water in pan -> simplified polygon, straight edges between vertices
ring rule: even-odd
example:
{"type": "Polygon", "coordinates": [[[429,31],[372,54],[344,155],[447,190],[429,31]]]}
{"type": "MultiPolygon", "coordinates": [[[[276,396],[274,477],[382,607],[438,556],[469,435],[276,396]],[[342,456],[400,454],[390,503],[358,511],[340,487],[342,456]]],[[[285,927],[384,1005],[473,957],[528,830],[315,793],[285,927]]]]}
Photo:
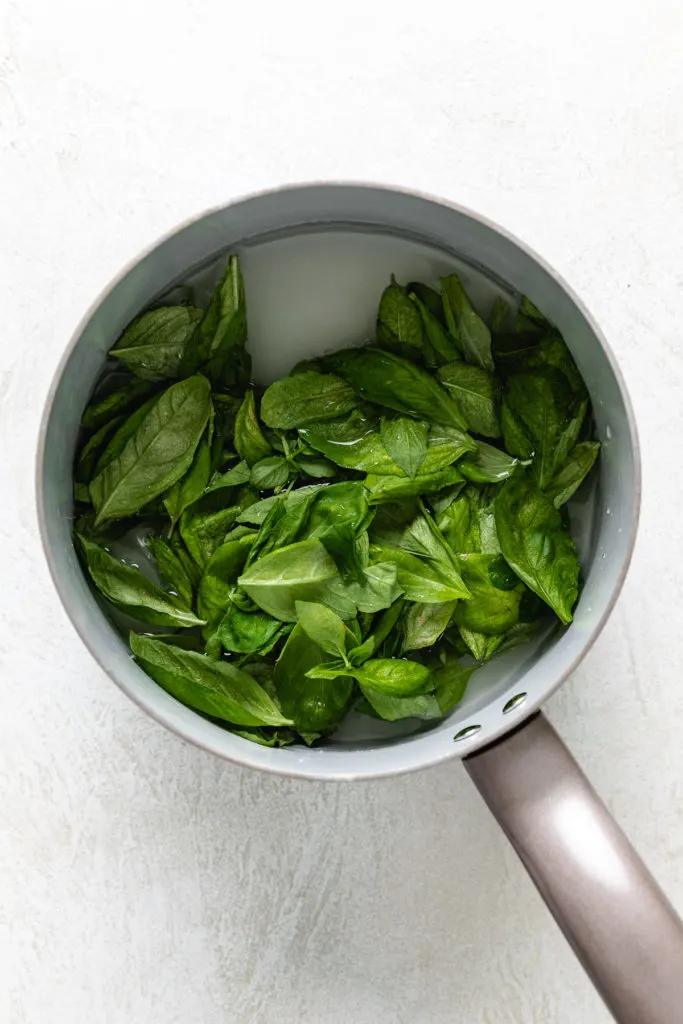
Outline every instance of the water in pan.
{"type": "MultiPolygon", "coordinates": [[[[402,284],[415,279],[438,287],[439,277],[456,270],[481,314],[487,315],[495,298],[501,295],[513,303],[518,297],[503,283],[460,257],[417,241],[384,233],[328,228],[253,241],[239,249],[245,281],[254,380],[264,385],[285,374],[300,359],[363,341],[373,337],[378,299],[392,272],[402,284]]],[[[541,649],[553,641],[554,632],[489,663],[474,675],[462,703],[450,716],[455,725],[504,693],[515,680],[520,680],[541,649]]],[[[352,713],[331,742],[343,744],[388,740],[427,729],[431,726],[412,720],[390,724],[352,713]]],[[[572,530],[585,572],[590,563],[594,544],[597,503],[595,487],[570,504],[572,530]]],[[[188,284],[198,305],[205,305],[225,265],[227,253],[191,273],[158,300],[159,305],[186,297],[188,284]]],[[[144,567],[146,552],[140,537],[129,537],[116,553],[144,567]]]]}

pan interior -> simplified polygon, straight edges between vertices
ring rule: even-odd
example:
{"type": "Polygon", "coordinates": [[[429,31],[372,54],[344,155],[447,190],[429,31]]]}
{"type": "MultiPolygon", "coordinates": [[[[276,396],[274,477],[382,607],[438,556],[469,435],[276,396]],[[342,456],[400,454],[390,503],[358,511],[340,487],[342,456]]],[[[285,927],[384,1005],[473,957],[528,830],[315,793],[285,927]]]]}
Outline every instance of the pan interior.
{"type": "MultiPolygon", "coordinates": [[[[439,277],[457,271],[480,313],[487,315],[495,298],[502,296],[514,304],[520,296],[504,281],[456,253],[432,246],[420,239],[340,225],[327,227],[311,228],[260,237],[238,247],[245,280],[254,379],[263,385],[287,373],[298,360],[372,338],[379,298],[392,272],[401,283],[417,279],[438,288],[439,277]]],[[[561,630],[550,630],[530,643],[491,662],[474,674],[462,703],[451,713],[447,728],[454,733],[481,710],[512,692],[520,706],[525,691],[524,677],[540,655],[562,638],[561,630]]],[[[424,723],[414,720],[387,724],[353,712],[334,736],[326,742],[329,748],[343,749],[380,746],[421,733],[444,728],[444,722],[424,723]]],[[[596,548],[599,483],[595,473],[592,485],[569,504],[569,512],[584,574],[588,573],[596,548]]],[[[175,281],[152,301],[177,301],[179,284],[191,284],[198,304],[205,305],[225,265],[226,252],[175,281]]],[[[134,561],[147,556],[140,537],[131,536],[117,553],[134,561]]]]}

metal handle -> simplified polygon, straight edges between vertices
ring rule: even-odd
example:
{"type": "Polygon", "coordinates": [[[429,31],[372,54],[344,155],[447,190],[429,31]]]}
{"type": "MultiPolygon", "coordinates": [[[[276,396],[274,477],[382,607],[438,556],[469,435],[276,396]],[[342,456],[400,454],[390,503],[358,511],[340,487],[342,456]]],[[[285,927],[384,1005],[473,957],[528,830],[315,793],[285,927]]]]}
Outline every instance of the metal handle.
{"type": "Polygon", "coordinates": [[[683,1019],[683,923],[549,722],[539,713],[510,735],[465,759],[469,774],[511,842],[570,944],[619,1024],[680,1024],[683,1019]]]}

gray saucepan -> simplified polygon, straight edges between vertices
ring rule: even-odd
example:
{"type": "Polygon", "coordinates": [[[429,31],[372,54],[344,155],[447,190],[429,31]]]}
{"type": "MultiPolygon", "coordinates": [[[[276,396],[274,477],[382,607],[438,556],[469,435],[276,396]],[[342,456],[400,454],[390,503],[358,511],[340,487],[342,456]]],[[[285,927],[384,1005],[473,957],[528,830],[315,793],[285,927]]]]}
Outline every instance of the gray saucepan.
{"type": "Polygon", "coordinates": [[[155,245],[129,266],[88,311],[61,361],[44,412],[37,466],[38,511],[46,555],[58,592],[79,635],[103,668],[133,700],[164,725],[215,754],[247,766],[318,780],[345,780],[392,775],[460,757],[616,1019],[624,1024],[679,1024],[683,1017],[683,928],[675,912],[538,707],[566,679],[598,636],[622,586],[634,543],[640,499],[640,474],[637,436],[628,396],[612,353],[590,314],[559,276],[524,245],[482,217],[433,197],[375,186],[326,183],[280,189],[248,197],[201,215],[155,245]],[[602,449],[598,482],[582,506],[571,510],[578,526],[584,585],[572,625],[526,650],[510,653],[478,674],[461,705],[445,720],[400,731],[351,725],[323,747],[271,749],[252,744],[191,711],[156,685],[131,659],[128,648],[101,611],[81,572],[71,541],[72,463],[80,416],[110,348],[128,322],[177,283],[192,278],[202,285],[229,250],[241,253],[249,301],[250,341],[257,379],[265,382],[286,372],[301,357],[363,339],[371,332],[377,297],[392,271],[401,279],[430,279],[456,268],[482,303],[493,294],[528,295],[560,329],[588,386],[602,449]]]}

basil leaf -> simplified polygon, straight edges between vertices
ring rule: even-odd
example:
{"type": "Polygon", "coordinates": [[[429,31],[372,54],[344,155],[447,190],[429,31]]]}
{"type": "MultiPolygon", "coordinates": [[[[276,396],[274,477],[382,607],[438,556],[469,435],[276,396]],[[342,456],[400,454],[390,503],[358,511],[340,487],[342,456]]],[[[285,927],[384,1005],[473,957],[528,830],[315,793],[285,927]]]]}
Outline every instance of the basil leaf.
{"type": "MultiPolygon", "coordinates": [[[[442,713],[438,701],[433,693],[416,696],[404,697],[395,696],[376,689],[368,685],[364,685],[361,690],[369,706],[377,717],[391,722],[407,718],[419,718],[425,720],[440,718],[442,713]]],[[[367,709],[359,705],[358,710],[367,713],[367,709]]]]}
{"type": "Polygon", "coordinates": [[[93,474],[98,460],[107,443],[121,424],[123,417],[116,417],[106,423],[89,438],[82,448],[76,463],[74,475],[76,481],[87,485],[93,474]]]}
{"type": "Polygon", "coordinates": [[[457,405],[431,375],[407,360],[390,352],[371,347],[359,349],[348,349],[325,359],[335,372],[349,382],[356,392],[376,404],[413,417],[424,419],[431,423],[440,423],[460,429],[466,429],[466,423],[457,405]]]}
{"type": "Polygon", "coordinates": [[[531,484],[526,475],[520,472],[511,477],[502,487],[495,500],[495,519],[502,553],[506,561],[528,587],[553,609],[564,625],[572,620],[572,610],[578,595],[579,564],[575,546],[558,512],[549,498],[531,484]]]}
{"type": "Polygon", "coordinates": [[[393,659],[372,659],[353,671],[363,693],[367,687],[375,691],[398,697],[423,695],[434,690],[434,682],[428,668],[415,660],[393,659]]]}
{"type": "Polygon", "coordinates": [[[316,484],[303,487],[291,491],[285,496],[275,495],[256,502],[244,510],[238,517],[238,522],[259,526],[263,524],[268,514],[275,503],[284,500],[287,510],[292,509],[296,504],[309,502],[311,497],[327,485],[316,484]]]}
{"type": "Polygon", "coordinates": [[[521,419],[512,409],[504,394],[501,404],[501,425],[505,449],[513,456],[526,460],[531,458],[534,454],[534,445],[524,424],[521,419]]]}
{"type": "Polygon", "coordinates": [[[245,348],[247,337],[246,306],[243,281],[237,255],[232,255],[229,259],[227,268],[212,297],[208,308],[187,345],[180,367],[181,375],[189,375],[201,370],[215,386],[229,388],[237,386],[246,387],[250,378],[250,358],[245,348]]]}
{"type": "Polygon", "coordinates": [[[420,313],[403,288],[395,283],[391,283],[384,291],[380,300],[377,322],[377,337],[380,342],[394,343],[399,342],[420,352],[423,344],[423,328],[420,313]]]}
{"type": "Polygon", "coordinates": [[[442,713],[446,714],[457,704],[461,702],[470,678],[476,670],[476,666],[467,666],[454,659],[448,661],[444,666],[432,672],[435,685],[435,695],[442,713]]]}
{"type": "Polygon", "coordinates": [[[477,366],[473,366],[460,362],[452,362],[438,370],[439,380],[446,390],[454,397],[463,413],[469,429],[476,433],[495,438],[501,436],[501,429],[497,414],[497,395],[493,377],[489,372],[477,366]]]}
{"type": "Polygon", "coordinates": [[[516,315],[516,329],[517,333],[530,334],[540,337],[549,334],[556,333],[556,329],[526,296],[522,296],[516,315]]]}
{"type": "Polygon", "coordinates": [[[441,279],[442,299],[447,328],[458,344],[467,362],[490,371],[494,369],[491,351],[491,335],[487,326],[474,309],[457,274],[452,274],[441,279]]]}
{"type": "Polygon", "coordinates": [[[164,538],[157,536],[151,535],[146,538],[146,544],[154,557],[160,576],[164,583],[176,593],[180,601],[188,607],[192,607],[194,594],[193,584],[184,564],[176,552],[164,538]]]}
{"type": "Polygon", "coordinates": [[[342,620],[332,610],[321,604],[315,602],[297,601],[294,605],[299,624],[309,638],[327,653],[340,658],[344,661],[346,657],[346,631],[342,620]]]}
{"type": "Polygon", "coordinates": [[[453,615],[453,620],[456,624],[474,632],[489,635],[504,633],[518,622],[522,588],[502,590],[493,585],[489,572],[490,566],[497,556],[477,554],[460,555],[459,562],[463,579],[471,594],[471,600],[460,602],[453,615]]]}
{"type": "Polygon", "coordinates": [[[129,383],[125,386],[117,390],[107,392],[103,397],[95,397],[87,406],[82,416],[81,422],[83,427],[96,430],[115,417],[119,416],[151,395],[154,389],[150,383],[139,381],[129,383]]]}
{"type": "Polygon", "coordinates": [[[464,478],[477,483],[499,483],[510,477],[519,464],[519,461],[497,448],[484,442],[477,442],[477,449],[475,453],[469,454],[458,463],[458,469],[464,478]]]}
{"type": "Polygon", "coordinates": [[[269,456],[256,463],[251,470],[251,483],[258,490],[278,490],[286,484],[289,477],[289,466],[284,458],[277,456],[269,456]]]}
{"type": "Polygon", "coordinates": [[[582,442],[575,445],[568,457],[558,470],[546,488],[546,492],[556,508],[560,508],[573,495],[590,471],[596,460],[600,450],[600,442],[582,442]]]}
{"type": "Polygon", "coordinates": [[[397,501],[398,499],[432,493],[461,482],[464,478],[454,466],[434,473],[420,474],[413,479],[406,477],[368,475],[365,480],[369,501],[371,505],[397,501]]]}
{"type": "Polygon", "coordinates": [[[493,334],[503,334],[508,332],[510,328],[510,323],[511,311],[509,303],[503,298],[499,296],[495,299],[491,309],[490,320],[491,330],[493,334]]]}
{"type": "Polygon", "coordinates": [[[91,475],[96,478],[104,469],[108,465],[121,454],[127,444],[158,400],[158,395],[153,395],[127,416],[119,418],[119,425],[115,433],[109,439],[100,454],[91,475]]]}
{"type": "Polygon", "coordinates": [[[315,455],[309,456],[297,456],[295,460],[296,467],[307,475],[314,478],[325,478],[329,479],[336,476],[338,471],[336,466],[332,463],[315,455]]]}
{"type": "MultiPolygon", "coordinates": [[[[255,493],[249,488],[244,488],[235,494],[232,505],[214,511],[213,506],[216,495],[209,493],[189,507],[182,515],[180,521],[180,532],[190,554],[199,567],[203,568],[216,550],[225,540],[228,532],[244,509],[253,502],[255,493]]],[[[218,497],[223,493],[219,490],[218,497]]]]}
{"type": "Polygon", "coordinates": [[[525,369],[547,368],[559,371],[564,375],[573,393],[583,398],[586,393],[586,388],[584,383],[568,348],[563,340],[559,337],[545,337],[536,345],[528,351],[525,360],[525,369]]]}
{"type": "Polygon", "coordinates": [[[234,444],[239,456],[251,466],[271,454],[272,450],[270,445],[263,435],[257,418],[254,395],[253,391],[247,391],[236,415],[234,431],[234,444]]]}
{"type": "Polygon", "coordinates": [[[523,424],[534,446],[534,459],[532,474],[537,484],[543,489],[551,480],[559,461],[563,460],[579,432],[581,423],[576,416],[572,417],[570,412],[571,394],[559,374],[537,372],[516,374],[509,379],[506,389],[506,399],[510,409],[523,424]],[[563,438],[563,433],[571,425],[569,436],[563,438]]]}
{"type": "Polygon", "coordinates": [[[360,581],[351,586],[351,594],[360,613],[375,613],[390,607],[400,597],[402,590],[398,583],[397,567],[394,563],[379,563],[369,565],[363,569],[360,581]]]}
{"type": "Polygon", "coordinates": [[[331,679],[313,679],[307,676],[308,671],[326,660],[322,649],[309,638],[300,625],[295,625],[275,666],[274,684],[283,712],[291,717],[298,731],[319,732],[333,728],[340,722],[346,711],[354,688],[354,680],[349,677],[339,677],[331,679]]]}
{"type": "Polygon", "coordinates": [[[467,648],[475,660],[480,663],[485,663],[498,652],[505,639],[504,634],[492,635],[488,635],[471,630],[464,626],[458,626],[459,633],[467,648]]]}
{"type": "MultiPolygon", "coordinates": [[[[461,352],[457,344],[448,332],[442,322],[420,299],[417,295],[411,293],[411,298],[418,308],[421,317],[424,330],[433,356],[433,360],[436,365],[453,362],[461,357],[461,352]]],[[[440,298],[436,296],[439,300],[439,306],[441,306],[440,298]]]]}
{"type": "Polygon", "coordinates": [[[315,539],[296,543],[272,552],[255,562],[239,579],[239,585],[244,589],[260,608],[282,621],[296,622],[296,601],[312,601],[323,600],[328,593],[328,582],[338,578],[336,565],[322,544],[315,539]]]}
{"type": "Polygon", "coordinates": [[[223,647],[228,651],[236,653],[253,653],[262,649],[279,636],[282,629],[282,623],[262,611],[244,612],[235,605],[230,603],[218,627],[218,634],[223,647]]]}
{"type": "Polygon", "coordinates": [[[90,493],[97,513],[96,526],[106,521],[131,515],[162,493],[183,476],[191,464],[195,451],[208,420],[210,408],[210,391],[208,381],[199,375],[171,386],[157,400],[126,444],[120,454],[109,462],[90,484],[90,493]]]}
{"type": "Polygon", "coordinates": [[[244,566],[256,536],[252,534],[238,540],[228,541],[217,548],[208,560],[199,584],[197,596],[197,607],[200,615],[208,622],[213,622],[223,614],[229,605],[232,592],[237,587],[237,580],[244,566]]]}
{"type": "Polygon", "coordinates": [[[173,527],[177,524],[183,512],[201,496],[207,486],[211,473],[211,441],[206,433],[202,438],[197,448],[191,465],[186,474],[169,489],[164,497],[163,502],[173,527]]]}
{"type": "Polygon", "coordinates": [[[261,416],[268,426],[281,429],[289,429],[303,426],[310,423],[334,419],[351,411],[358,404],[353,390],[344,380],[332,374],[322,374],[314,372],[306,372],[283,378],[270,385],[265,392],[261,404],[261,416]]]}
{"type": "Polygon", "coordinates": [[[395,564],[397,571],[397,583],[407,600],[423,603],[434,603],[447,602],[470,596],[457,570],[446,564],[431,564],[401,549],[374,544],[371,549],[371,557],[378,562],[395,564]]]}
{"type": "Polygon", "coordinates": [[[428,647],[436,643],[448,626],[455,610],[457,601],[450,601],[437,604],[411,603],[406,610],[402,625],[402,653],[428,647]]]}
{"type": "Polygon", "coordinates": [[[249,482],[251,478],[251,471],[246,461],[241,461],[229,470],[212,478],[206,490],[206,493],[212,493],[229,488],[240,486],[249,482]]]}
{"type": "Polygon", "coordinates": [[[193,651],[189,651],[133,633],[130,637],[130,645],[134,654],[151,677],[179,701],[208,715],[239,725],[291,725],[292,721],[283,715],[262,687],[247,673],[224,661],[213,661],[193,651]]]}
{"type": "Polygon", "coordinates": [[[139,570],[121,562],[95,543],[77,535],[79,545],[89,574],[100,593],[117,608],[144,622],[175,627],[188,627],[204,625],[203,621],[178,599],[167,593],[142,575],[139,570]]]}
{"type": "Polygon", "coordinates": [[[128,327],[109,354],[120,361],[133,373],[141,379],[153,381],[179,377],[180,365],[188,343],[203,315],[202,311],[190,306],[168,306],[149,311],[138,318],[128,327]]]}
{"type": "Polygon", "coordinates": [[[411,281],[406,286],[406,292],[410,295],[414,295],[429,311],[439,322],[445,325],[443,307],[440,294],[430,286],[418,281],[411,281]]]}
{"type": "Polygon", "coordinates": [[[423,463],[428,449],[428,441],[429,425],[424,422],[405,417],[390,419],[383,417],[381,424],[381,440],[386,450],[391,458],[409,478],[415,478],[423,463]]]}

